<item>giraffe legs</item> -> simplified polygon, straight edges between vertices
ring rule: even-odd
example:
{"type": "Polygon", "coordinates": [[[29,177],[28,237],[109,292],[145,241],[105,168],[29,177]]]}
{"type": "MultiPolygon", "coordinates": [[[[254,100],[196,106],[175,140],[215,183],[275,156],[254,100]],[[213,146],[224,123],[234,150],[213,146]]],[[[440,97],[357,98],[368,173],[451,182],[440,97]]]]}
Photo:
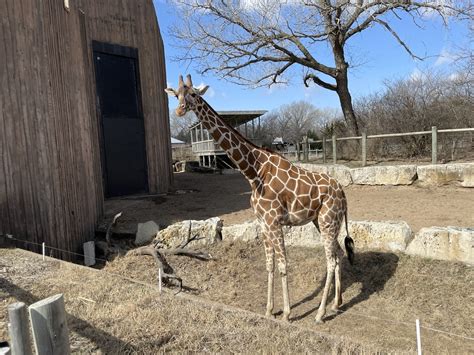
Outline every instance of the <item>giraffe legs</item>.
{"type": "Polygon", "coordinates": [[[341,265],[342,257],[341,253],[343,253],[342,249],[340,248],[338,244],[337,243],[338,251],[336,255],[335,276],[335,295],[334,302],[332,307],[332,311],[339,312],[339,307],[340,307],[342,303],[341,286],[341,265]]]}
{"type": "Polygon", "coordinates": [[[265,238],[264,243],[265,247],[266,261],[266,266],[268,274],[267,302],[266,315],[268,318],[273,316],[272,311],[273,313],[274,301],[274,250],[271,241],[265,238]]]}
{"type": "Polygon", "coordinates": [[[321,302],[316,317],[316,323],[323,323],[323,318],[326,312],[326,307],[328,295],[334,277],[335,283],[335,296],[332,310],[338,312],[339,307],[342,303],[341,286],[341,270],[342,250],[336,238],[337,234],[335,233],[326,233],[323,231],[323,235],[325,242],[325,249],[327,264],[327,274],[321,302]]]}
{"type": "Polygon", "coordinates": [[[322,318],[323,318],[326,312],[326,306],[329,290],[331,286],[332,280],[334,276],[335,270],[335,262],[331,262],[328,260],[326,281],[324,289],[321,302],[316,316],[316,323],[321,323],[323,322],[322,318]]]}
{"type": "Polygon", "coordinates": [[[286,253],[284,243],[283,234],[280,226],[264,226],[264,241],[265,247],[268,277],[267,305],[266,316],[272,316],[274,297],[273,299],[274,289],[274,257],[276,256],[277,263],[282,282],[283,302],[283,313],[282,320],[289,321],[290,310],[289,291],[288,286],[286,253]]]}

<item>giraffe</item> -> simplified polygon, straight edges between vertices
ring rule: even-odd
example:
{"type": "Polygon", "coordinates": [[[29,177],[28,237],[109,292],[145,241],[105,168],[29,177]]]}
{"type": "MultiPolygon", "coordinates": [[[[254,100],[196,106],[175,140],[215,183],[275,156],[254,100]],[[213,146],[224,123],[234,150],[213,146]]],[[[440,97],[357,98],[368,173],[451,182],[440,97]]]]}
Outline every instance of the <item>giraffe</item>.
{"type": "Polygon", "coordinates": [[[320,232],[323,240],[327,265],[327,274],[321,301],[316,317],[316,323],[322,323],[326,310],[326,304],[333,277],[335,281],[335,296],[332,310],[338,312],[342,303],[341,288],[341,263],[344,253],[337,240],[341,225],[344,218],[347,235],[344,240],[345,248],[351,265],[354,257],[354,242],[348,235],[347,202],[342,186],[333,178],[323,173],[313,173],[293,165],[286,159],[280,155],[255,145],[242,136],[239,132],[228,125],[202,97],[209,87],[193,88],[191,76],[189,74],[185,84],[180,74],[178,89],[168,88],[165,91],[179,100],[175,113],[181,117],[189,111],[193,111],[218,144],[223,148],[229,157],[249,182],[252,190],[250,203],[261,226],[266,258],[266,267],[268,274],[266,316],[272,317],[274,302],[274,272],[276,259],[279,273],[281,277],[283,298],[283,320],[289,321],[290,307],[287,270],[287,260],[282,226],[297,226],[312,222],[320,232]]]}

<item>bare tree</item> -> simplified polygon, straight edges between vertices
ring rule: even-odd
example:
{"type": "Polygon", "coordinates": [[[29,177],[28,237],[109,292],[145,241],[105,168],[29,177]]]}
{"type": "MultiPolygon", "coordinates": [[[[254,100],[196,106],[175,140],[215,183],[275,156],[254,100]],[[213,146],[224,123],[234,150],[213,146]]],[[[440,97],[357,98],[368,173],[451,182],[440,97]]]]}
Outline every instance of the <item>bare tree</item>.
{"type": "Polygon", "coordinates": [[[190,144],[190,133],[189,129],[192,124],[198,121],[197,117],[195,116],[193,112],[189,112],[185,115],[179,118],[174,111],[170,111],[170,127],[171,135],[176,138],[186,142],[190,144]]]}
{"type": "Polygon", "coordinates": [[[282,137],[284,141],[293,143],[300,142],[303,136],[307,134],[308,131],[315,131],[317,127],[317,122],[321,115],[320,111],[315,106],[308,102],[304,101],[299,101],[286,105],[282,106],[278,111],[276,118],[276,126],[278,130],[278,136],[282,137]]]}
{"type": "MultiPolygon", "coordinates": [[[[433,125],[441,129],[473,127],[474,121],[472,114],[474,110],[474,98],[472,94],[472,85],[464,79],[463,73],[449,75],[438,72],[420,72],[417,76],[386,82],[384,92],[359,99],[355,106],[361,125],[369,134],[390,133],[413,131],[429,131],[433,125]]],[[[429,154],[430,149],[430,140],[425,136],[408,136],[389,140],[375,140],[370,150],[377,150],[377,156],[384,156],[383,149],[390,157],[395,154],[393,147],[397,147],[396,153],[405,156],[417,157],[429,154]]],[[[440,146],[440,155],[454,159],[454,151],[465,141],[470,139],[470,134],[451,135],[440,135],[438,142],[440,146]]]]}
{"type": "Polygon", "coordinates": [[[310,80],[326,89],[336,92],[346,121],[355,133],[359,135],[359,126],[354,111],[348,81],[348,69],[350,65],[346,49],[349,40],[358,34],[374,26],[380,26],[390,34],[411,57],[422,59],[415,54],[392,26],[389,17],[403,19],[405,14],[418,25],[425,19],[434,15],[440,16],[447,23],[447,17],[462,15],[472,19],[472,7],[471,0],[462,1],[356,0],[247,0],[234,1],[224,0],[219,1],[207,0],[175,0],[181,19],[171,30],[183,51],[179,59],[197,61],[202,73],[210,71],[239,84],[258,86],[285,83],[288,77],[295,75],[294,69],[298,67],[303,68],[302,80],[306,86],[310,80]],[[325,63],[325,52],[329,45],[332,55],[329,63],[325,63]]]}

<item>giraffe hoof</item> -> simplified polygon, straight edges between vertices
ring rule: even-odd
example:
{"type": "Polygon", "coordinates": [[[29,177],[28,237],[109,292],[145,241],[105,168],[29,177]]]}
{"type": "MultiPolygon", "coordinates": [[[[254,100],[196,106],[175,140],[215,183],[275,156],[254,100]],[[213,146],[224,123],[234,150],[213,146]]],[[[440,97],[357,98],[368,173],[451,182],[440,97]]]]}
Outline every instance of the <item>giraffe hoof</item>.
{"type": "Polygon", "coordinates": [[[271,313],[273,312],[266,312],[265,316],[268,318],[275,319],[275,315],[273,314],[271,313]]]}
{"type": "Polygon", "coordinates": [[[324,320],[320,319],[318,320],[317,318],[315,321],[316,324],[324,324],[324,320]]]}
{"type": "Polygon", "coordinates": [[[282,316],[282,320],[286,322],[289,322],[289,314],[285,314],[282,316]]]}
{"type": "Polygon", "coordinates": [[[344,312],[338,308],[331,308],[331,313],[335,315],[342,313],[344,312]]]}

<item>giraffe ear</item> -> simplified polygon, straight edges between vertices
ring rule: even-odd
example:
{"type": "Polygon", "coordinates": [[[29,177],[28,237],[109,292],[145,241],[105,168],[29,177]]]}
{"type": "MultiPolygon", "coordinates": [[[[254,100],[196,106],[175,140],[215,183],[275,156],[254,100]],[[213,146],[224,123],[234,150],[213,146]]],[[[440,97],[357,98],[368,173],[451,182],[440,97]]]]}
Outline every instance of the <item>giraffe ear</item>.
{"type": "Polygon", "coordinates": [[[197,93],[201,96],[204,95],[207,90],[208,90],[209,86],[207,84],[206,86],[198,88],[196,88],[197,93]]]}
{"type": "Polygon", "coordinates": [[[166,88],[165,91],[168,95],[175,96],[177,96],[177,92],[172,88],[166,88]]]}

